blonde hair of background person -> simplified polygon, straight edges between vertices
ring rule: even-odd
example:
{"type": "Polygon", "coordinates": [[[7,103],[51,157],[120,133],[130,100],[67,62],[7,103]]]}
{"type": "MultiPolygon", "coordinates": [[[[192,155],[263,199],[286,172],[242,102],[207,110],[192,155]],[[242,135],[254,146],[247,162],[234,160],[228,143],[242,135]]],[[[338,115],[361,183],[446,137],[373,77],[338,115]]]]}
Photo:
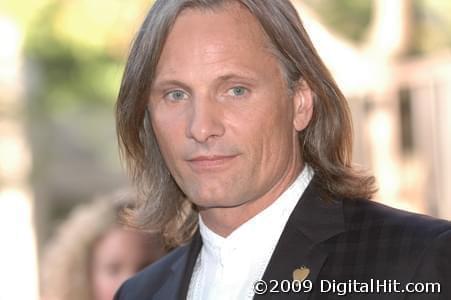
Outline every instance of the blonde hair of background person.
{"type": "MultiPolygon", "coordinates": [[[[94,263],[93,255],[96,250],[96,246],[104,240],[115,229],[128,230],[128,233],[135,235],[134,239],[139,241],[139,234],[144,240],[142,244],[147,248],[139,253],[149,253],[144,257],[136,258],[142,260],[135,272],[161,257],[167,252],[160,235],[156,234],[139,233],[130,229],[124,229],[119,222],[119,216],[122,209],[131,205],[134,199],[131,194],[123,192],[100,198],[90,203],[81,205],[74,210],[58,229],[55,236],[50,242],[45,250],[42,263],[41,282],[41,294],[43,300],[98,300],[103,299],[107,296],[94,296],[100,293],[95,291],[93,274],[94,270],[94,263]]],[[[110,250],[128,251],[131,245],[127,244],[117,249],[109,249],[110,250]]],[[[108,271],[114,272],[119,270],[113,269],[108,271]]],[[[117,288],[123,282],[119,282],[117,288]]]]}

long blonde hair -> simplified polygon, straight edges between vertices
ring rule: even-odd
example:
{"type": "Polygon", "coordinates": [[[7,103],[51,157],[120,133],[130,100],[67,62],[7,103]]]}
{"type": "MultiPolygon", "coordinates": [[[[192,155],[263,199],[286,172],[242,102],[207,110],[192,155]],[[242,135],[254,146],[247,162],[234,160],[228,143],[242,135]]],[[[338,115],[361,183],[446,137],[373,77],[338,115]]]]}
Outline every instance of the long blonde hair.
{"type": "Polygon", "coordinates": [[[317,53],[295,9],[289,0],[266,1],[262,0],[157,0],[148,14],[137,35],[131,50],[125,69],[117,102],[116,110],[117,130],[122,156],[127,164],[129,173],[140,190],[140,205],[128,215],[128,220],[140,227],[160,228],[176,241],[188,240],[196,226],[196,213],[175,182],[165,165],[152,129],[149,115],[146,107],[157,64],[167,37],[178,15],[186,8],[211,10],[220,9],[230,2],[236,2],[248,9],[259,22],[270,43],[281,65],[289,88],[293,89],[300,80],[305,80],[314,93],[314,108],[312,120],[306,129],[299,134],[299,138],[303,160],[311,166],[324,189],[324,197],[370,198],[375,191],[374,178],[358,171],[351,165],[352,149],[352,124],[349,109],[345,98],[317,53]]]}

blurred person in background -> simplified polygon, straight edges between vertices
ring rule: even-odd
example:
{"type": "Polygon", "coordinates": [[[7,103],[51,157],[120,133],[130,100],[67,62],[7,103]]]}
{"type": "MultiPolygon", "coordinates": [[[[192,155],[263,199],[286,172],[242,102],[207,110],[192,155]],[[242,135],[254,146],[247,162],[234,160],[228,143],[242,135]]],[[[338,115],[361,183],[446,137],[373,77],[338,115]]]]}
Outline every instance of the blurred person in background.
{"type": "Polygon", "coordinates": [[[131,193],[117,193],[111,196],[102,197],[90,203],[81,205],[75,209],[57,231],[55,237],[50,242],[44,253],[41,276],[41,292],[43,300],[111,300],[115,292],[123,281],[164,255],[167,249],[160,234],[140,232],[121,226],[120,216],[123,209],[132,205],[134,200],[131,193]]]}

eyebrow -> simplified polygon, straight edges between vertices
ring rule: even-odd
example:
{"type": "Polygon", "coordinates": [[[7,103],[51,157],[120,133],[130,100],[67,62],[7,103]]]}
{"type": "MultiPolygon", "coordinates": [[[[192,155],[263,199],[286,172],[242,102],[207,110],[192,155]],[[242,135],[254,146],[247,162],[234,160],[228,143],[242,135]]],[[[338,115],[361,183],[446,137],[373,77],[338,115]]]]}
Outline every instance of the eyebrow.
{"type": "Polygon", "coordinates": [[[154,91],[158,91],[162,90],[166,87],[173,86],[178,86],[188,91],[191,91],[191,88],[186,84],[181,81],[172,79],[167,80],[157,81],[151,86],[151,92],[154,91]]]}
{"type": "Polygon", "coordinates": [[[228,73],[226,74],[221,76],[214,80],[219,82],[223,81],[227,81],[235,79],[253,82],[254,82],[258,81],[254,78],[251,77],[256,77],[255,75],[251,74],[244,74],[244,75],[233,73],[228,73]]]}
{"type": "MultiPolygon", "coordinates": [[[[258,81],[252,77],[256,77],[255,75],[251,73],[247,74],[239,74],[235,73],[231,72],[233,73],[228,73],[220,76],[213,80],[214,83],[227,82],[225,81],[236,80],[241,80],[245,81],[249,83],[255,83],[258,81]]],[[[189,91],[191,90],[189,86],[185,83],[179,80],[173,79],[165,79],[161,80],[157,80],[152,86],[152,90],[160,90],[167,86],[180,86],[180,87],[189,91]]]]}

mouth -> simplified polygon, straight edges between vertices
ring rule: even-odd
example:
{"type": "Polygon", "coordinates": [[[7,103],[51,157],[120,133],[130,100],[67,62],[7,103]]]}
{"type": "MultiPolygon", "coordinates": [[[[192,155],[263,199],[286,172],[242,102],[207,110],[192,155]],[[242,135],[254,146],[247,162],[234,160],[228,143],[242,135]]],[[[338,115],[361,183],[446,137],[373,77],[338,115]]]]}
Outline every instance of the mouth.
{"type": "Polygon", "coordinates": [[[205,156],[197,156],[193,158],[187,160],[192,169],[196,171],[203,171],[218,170],[223,168],[230,164],[238,155],[207,155],[205,156]]]}

